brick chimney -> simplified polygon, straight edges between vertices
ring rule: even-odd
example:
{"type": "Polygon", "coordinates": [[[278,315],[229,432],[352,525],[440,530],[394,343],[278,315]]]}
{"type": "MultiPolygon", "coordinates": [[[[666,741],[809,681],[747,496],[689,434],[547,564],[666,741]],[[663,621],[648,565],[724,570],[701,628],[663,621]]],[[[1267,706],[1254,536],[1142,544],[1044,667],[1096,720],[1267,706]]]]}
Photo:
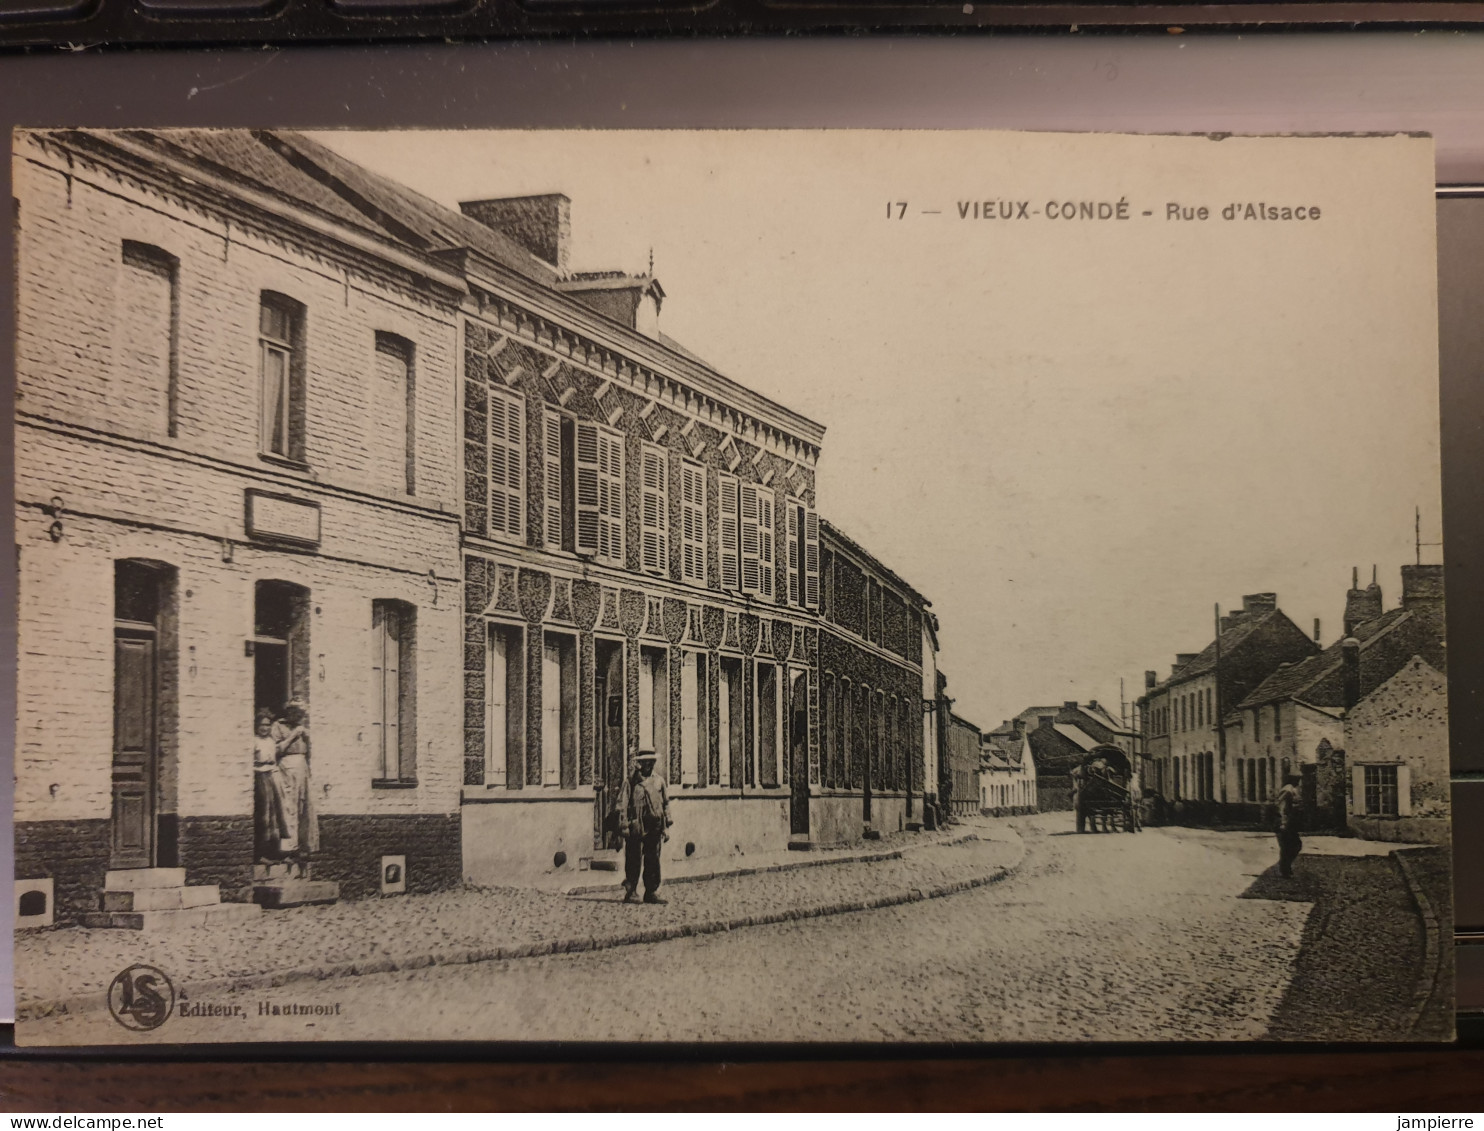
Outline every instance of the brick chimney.
{"type": "Polygon", "coordinates": [[[1346,637],[1351,636],[1359,625],[1383,615],[1383,598],[1381,589],[1376,578],[1375,566],[1371,583],[1364,590],[1359,587],[1358,568],[1353,568],[1352,577],[1352,587],[1347,591],[1343,625],[1343,632],[1346,637]]]}
{"type": "Polygon", "coordinates": [[[459,206],[463,214],[479,223],[512,239],[564,275],[568,272],[570,233],[570,199],[562,194],[537,195],[461,202],[459,206]]]}
{"type": "Polygon", "coordinates": [[[1424,603],[1431,607],[1442,603],[1444,595],[1443,582],[1443,567],[1439,565],[1403,565],[1401,568],[1403,589],[1401,603],[1403,608],[1410,609],[1424,603]]]}
{"type": "Polygon", "coordinates": [[[1187,665],[1196,659],[1199,653],[1178,653],[1175,658],[1173,671],[1177,671],[1181,668],[1187,665]]]}
{"type": "Polygon", "coordinates": [[[1277,608],[1277,597],[1274,592],[1243,595],[1242,613],[1246,614],[1259,615],[1273,611],[1277,608]]]}
{"type": "Polygon", "coordinates": [[[1146,670],[1144,673],[1144,682],[1146,690],[1151,690],[1157,685],[1157,672],[1153,670],[1146,670]]]}
{"type": "Polygon", "coordinates": [[[1360,697],[1361,683],[1360,654],[1360,642],[1353,637],[1346,637],[1342,642],[1343,690],[1344,707],[1348,710],[1356,705],[1360,697]]]}
{"type": "Polygon", "coordinates": [[[1316,617],[1313,623],[1313,638],[1316,644],[1322,644],[1321,629],[1321,622],[1320,618],[1316,617]]]}
{"type": "Polygon", "coordinates": [[[1049,728],[1053,726],[1054,720],[1054,716],[1050,715],[1038,715],[1037,720],[1038,728],[1043,727],[1049,728]]]}

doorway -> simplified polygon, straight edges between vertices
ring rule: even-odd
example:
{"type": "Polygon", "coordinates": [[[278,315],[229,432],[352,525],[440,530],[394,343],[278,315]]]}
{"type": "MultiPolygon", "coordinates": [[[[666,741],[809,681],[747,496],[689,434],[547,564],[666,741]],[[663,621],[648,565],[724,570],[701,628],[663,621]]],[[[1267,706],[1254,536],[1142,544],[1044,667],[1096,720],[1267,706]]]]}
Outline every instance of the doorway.
{"type": "Polygon", "coordinates": [[[114,663],[114,706],[110,867],[118,870],[157,867],[160,845],[159,824],[161,755],[163,623],[173,584],[173,569],[153,563],[133,560],[115,562],[114,663]]]}
{"type": "Polygon", "coordinates": [[[808,685],[807,672],[794,670],[791,674],[789,697],[789,779],[791,800],[790,815],[790,834],[807,836],[810,832],[809,811],[809,768],[808,685]]]}
{"type": "Polygon", "coordinates": [[[598,784],[598,811],[595,816],[595,849],[620,849],[624,843],[619,830],[618,799],[626,770],[625,745],[623,643],[599,639],[595,643],[595,707],[597,714],[594,760],[598,784]]]}
{"type": "Polygon", "coordinates": [[[309,696],[309,635],[308,630],[309,590],[291,582],[262,579],[255,584],[254,633],[254,694],[253,713],[266,709],[276,717],[290,700],[299,699],[307,704],[309,696]]]}

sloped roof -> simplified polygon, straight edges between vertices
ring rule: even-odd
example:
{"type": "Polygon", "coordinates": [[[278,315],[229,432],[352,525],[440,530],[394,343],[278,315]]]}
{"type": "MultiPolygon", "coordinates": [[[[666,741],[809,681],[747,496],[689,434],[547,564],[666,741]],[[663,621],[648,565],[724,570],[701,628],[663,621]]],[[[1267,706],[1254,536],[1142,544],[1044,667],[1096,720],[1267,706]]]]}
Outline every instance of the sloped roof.
{"type": "Polygon", "coordinates": [[[1085,732],[1080,728],[1067,724],[1057,723],[1052,725],[1056,731],[1085,751],[1099,745],[1099,741],[1085,732]]]}
{"type": "MultiPolygon", "coordinates": [[[[1278,618],[1286,618],[1281,610],[1275,608],[1256,615],[1249,614],[1232,623],[1220,637],[1220,645],[1223,656],[1228,656],[1241,647],[1257,628],[1278,618]]],[[[1174,671],[1169,679],[1165,681],[1166,685],[1184,681],[1215,670],[1217,642],[1215,638],[1191,660],[1174,671]]]]}
{"type": "MultiPolygon", "coordinates": [[[[1343,706],[1343,681],[1340,676],[1343,663],[1343,641],[1337,641],[1318,654],[1297,663],[1279,668],[1237,705],[1237,710],[1293,698],[1318,706],[1343,706]]],[[[1409,610],[1398,608],[1356,626],[1352,634],[1360,643],[1362,651],[1410,617],[1409,610]]]]}

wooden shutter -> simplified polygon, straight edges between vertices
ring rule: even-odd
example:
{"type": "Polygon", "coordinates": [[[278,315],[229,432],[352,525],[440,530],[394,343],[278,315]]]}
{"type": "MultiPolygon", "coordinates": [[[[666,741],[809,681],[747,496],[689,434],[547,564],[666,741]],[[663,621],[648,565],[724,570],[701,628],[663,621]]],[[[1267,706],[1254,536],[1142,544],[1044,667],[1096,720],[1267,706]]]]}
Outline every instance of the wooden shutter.
{"type": "Polygon", "coordinates": [[[756,487],[758,515],[757,519],[759,575],[758,592],[761,597],[771,599],[775,596],[775,572],[777,564],[775,558],[775,495],[770,488],[756,487]]]}
{"type": "Polygon", "coordinates": [[[719,543],[721,583],[722,590],[735,592],[741,588],[740,575],[739,481],[731,475],[723,474],[719,476],[719,543]]]}
{"type": "Polygon", "coordinates": [[[492,388],[489,395],[489,475],[490,483],[489,522],[491,535],[519,538],[523,530],[524,497],[521,487],[524,452],[522,440],[524,403],[522,399],[512,394],[492,388]]]}
{"type": "Polygon", "coordinates": [[[600,456],[599,465],[599,557],[612,564],[623,565],[623,438],[615,433],[599,430],[597,438],[600,456]]]}
{"type": "Polygon", "coordinates": [[[509,634],[501,629],[491,625],[488,633],[486,701],[487,705],[487,729],[484,780],[487,785],[505,785],[507,772],[508,711],[507,694],[509,680],[509,634]]]}
{"type": "Polygon", "coordinates": [[[1403,764],[1396,766],[1397,786],[1397,816],[1402,817],[1408,817],[1412,815],[1411,781],[1410,766],[1403,764]]]}
{"type": "Polygon", "coordinates": [[[576,512],[575,548],[578,553],[597,555],[601,553],[603,524],[602,517],[602,502],[606,492],[606,484],[602,475],[603,456],[607,453],[604,438],[596,425],[578,421],[576,428],[575,470],[576,474],[575,508],[576,512]]]}
{"type": "Polygon", "coordinates": [[[399,615],[395,607],[380,602],[373,604],[373,658],[372,671],[376,714],[372,721],[373,741],[378,759],[377,775],[383,780],[396,780],[400,775],[400,635],[399,615]]]}
{"type": "Polygon", "coordinates": [[[743,593],[761,594],[761,571],[759,513],[760,509],[759,488],[752,484],[739,483],[741,589],[743,593]]]}
{"type": "Polygon", "coordinates": [[[541,785],[558,785],[560,781],[562,672],[560,645],[556,638],[548,635],[543,639],[541,705],[542,709],[541,760],[541,785]]]}
{"type": "Polygon", "coordinates": [[[785,502],[786,518],[783,532],[786,539],[785,557],[787,580],[787,602],[796,606],[802,604],[801,541],[800,505],[797,500],[789,499],[785,502]]]}
{"type": "Polygon", "coordinates": [[[648,572],[662,574],[668,572],[668,508],[667,504],[668,464],[667,454],[661,449],[646,444],[642,450],[641,567],[648,572]]]}
{"type": "Polygon", "coordinates": [[[1359,815],[1364,815],[1366,811],[1365,768],[1356,764],[1352,769],[1352,785],[1350,811],[1359,815]]]}
{"type": "Polygon", "coordinates": [[[562,548],[562,500],[561,415],[548,411],[544,418],[544,542],[547,549],[558,550],[562,548]]]}
{"type": "Polygon", "coordinates": [[[682,481],[682,576],[684,580],[704,584],[706,579],[705,560],[705,474],[702,466],[684,460],[681,465],[682,481]]]}
{"type": "Polygon", "coordinates": [[[698,779],[700,743],[699,702],[701,671],[698,667],[698,654],[687,650],[683,654],[681,672],[681,785],[695,785],[698,779]]]}
{"type": "Polygon", "coordinates": [[[804,513],[803,549],[803,574],[804,578],[803,589],[804,604],[808,608],[817,610],[820,606],[820,569],[819,522],[817,512],[807,509],[804,513]]]}

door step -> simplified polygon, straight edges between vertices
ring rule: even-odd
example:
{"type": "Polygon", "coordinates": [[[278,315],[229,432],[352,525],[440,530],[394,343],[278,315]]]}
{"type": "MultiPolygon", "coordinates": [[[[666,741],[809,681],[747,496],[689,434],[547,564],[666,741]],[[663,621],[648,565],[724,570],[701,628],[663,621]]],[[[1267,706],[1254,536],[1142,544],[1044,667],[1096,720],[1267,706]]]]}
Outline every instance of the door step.
{"type": "Polygon", "coordinates": [[[252,894],[254,904],[265,909],[280,909],[303,905],[336,903],[339,897],[339,887],[337,882],[302,878],[279,878],[255,883],[252,894]]]}
{"type": "Polygon", "coordinates": [[[197,885],[163,888],[143,888],[131,891],[105,890],[102,895],[102,912],[125,912],[170,911],[199,908],[221,904],[219,889],[216,885],[197,885]]]}
{"type": "Polygon", "coordinates": [[[260,908],[253,904],[235,903],[218,903],[212,905],[171,910],[107,911],[84,913],[81,924],[85,927],[158,931],[233,923],[254,918],[260,913],[260,908]]]}
{"type": "Polygon", "coordinates": [[[105,891],[138,891],[146,889],[175,888],[186,886],[185,868],[146,868],[110,870],[105,874],[105,891]]]}
{"type": "Polygon", "coordinates": [[[606,850],[594,853],[591,857],[579,858],[579,870],[586,870],[608,872],[616,872],[621,870],[621,863],[620,854],[615,850],[606,850]]]}

